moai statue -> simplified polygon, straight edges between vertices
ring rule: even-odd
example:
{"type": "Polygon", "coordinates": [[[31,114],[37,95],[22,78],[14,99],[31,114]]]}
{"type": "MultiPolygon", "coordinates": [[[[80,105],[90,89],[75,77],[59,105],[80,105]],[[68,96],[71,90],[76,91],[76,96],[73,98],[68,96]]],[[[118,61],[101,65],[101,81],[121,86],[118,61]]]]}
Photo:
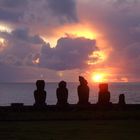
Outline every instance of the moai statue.
{"type": "Polygon", "coordinates": [[[46,91],[44,90],[45,86],[45,81],[43,80],[37,80],[36,82],[36,86],[37,88],[34,92],[34,94],[35,104],[33,105],[38,106],[44,106],[47,104],[45,103],[46,97],[46,91]]]}
{"type": "Polygon", "coordinates": [[[98,104],[105,105],[111,104],[110,103],[110,92],[108,90],[108,84],[106,83],[102,83],[104,84],[99,84],[99,93],[98,100],[98,104]]]}
{"type": "Polygon", "coordinates": [[[79,80],[80,84],[78,87],[78,96],[79,100],[78,104],[81,105],[86,105],[90,104],[89,101],[89,89],[87,80],[83,77],[81,76],[79,76],[79,80]]]}
{"type": "Polygon", "coordinates": [[[125,95],[124,94],[120,94],[119,96],[119,100],[118,104],[122,106],[126,104],[125,101],[125,95]]]}
{"type": "Polygon", "coordinates": [[[69,104],[67,102],[68,98],[68,89],[66,88],[66,84],[67,85],[65,81],[61,81],[58,85],[58,87],[56,91],[57,99],[57,105],[59,105],[64,106],[69,104]]]}

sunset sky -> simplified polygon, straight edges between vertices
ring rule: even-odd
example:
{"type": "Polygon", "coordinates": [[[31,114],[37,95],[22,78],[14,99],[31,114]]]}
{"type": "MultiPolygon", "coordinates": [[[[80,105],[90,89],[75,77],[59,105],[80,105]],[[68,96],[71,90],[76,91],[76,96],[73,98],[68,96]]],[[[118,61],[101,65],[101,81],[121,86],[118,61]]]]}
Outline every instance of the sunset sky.
{"type": "Polygon", "coordinates": [[[135,82],[140,81],[140,0],[0,0],[0,82],[33,82],[39,79],[43,79],[49,82],[54,81],[66,80],[67,81],[78,81],[78,76],[81,75],[86,77],[90,81],[98,81],[102,80],[106,82],[135,82]]]}

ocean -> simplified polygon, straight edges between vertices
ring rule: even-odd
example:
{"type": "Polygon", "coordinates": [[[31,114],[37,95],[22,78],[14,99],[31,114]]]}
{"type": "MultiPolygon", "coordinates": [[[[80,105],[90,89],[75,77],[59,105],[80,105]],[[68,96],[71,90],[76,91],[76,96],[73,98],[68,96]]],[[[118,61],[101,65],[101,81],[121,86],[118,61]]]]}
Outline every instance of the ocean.
{"type": "MultiPolygon", "coordinates": [[[[33,95],[34,91],[36,88],[35,83],[0,83],[0,106],[7,106],[11,104],[12,103],[23,103],[26,105],[33,105],[34,103],[34,99],[33,95]]],[[[140,104],[140,83],[110,83],[109,86],[109,90],[111,94],[111,102],[115,103],[119,102],[118,101],[119,94],[125,94],[126,99],[126,103],[133,104],[140,104]]],[[[57,101],[56,96],[56,90],[58,86],[58,83],[46,83],[45,89],[47,93],[46,103],[49,105],[55,105],[57,101]]],[[[72,104],[76,104],[78,102],[77,89],[77,85],[78,87],[79,83],[67,83],[67,87],[69,92],[68,98],[68,102],[72,104]]],[[[89,84],[90,90],[90,96],[89,101],[92,103],[97,103],[98,97],[98,84],[89,84]]]]}

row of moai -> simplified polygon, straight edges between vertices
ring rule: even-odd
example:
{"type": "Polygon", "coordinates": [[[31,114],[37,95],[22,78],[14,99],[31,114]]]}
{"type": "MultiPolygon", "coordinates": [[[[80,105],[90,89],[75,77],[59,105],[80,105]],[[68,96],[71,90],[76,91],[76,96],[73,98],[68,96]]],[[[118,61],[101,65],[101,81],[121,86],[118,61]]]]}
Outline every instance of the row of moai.
{"type": "MultiPolygon", "coordinates": [[[[78,105],[90,105],[89,98],[89,89],[87,80],[84,77],[80,76],[79,75],[79,79],[80,85],[79,85],[77,90],[78,92],[78,96],[79,102],[78,100],[78,105]]],[[[46,104],[46,91],[44,90],[45,86],[45,84],[44,80],[37,80],[36,85],[37,89],[34,92],[34,96],[35,102],[34,106],[45,106],[46,104]]],[[[67,83],[65,81],[61,81],[58,85],[58,87],[56,91],[57,101],[57,105],[62,106],[67,106],[68,104],[68,94],[67,83]]],[[[108,105],[113,104],[110,101],[110,93],[108,89],[108,84],[106,83],[102,83],[100,84],[99,85],[99,91],[98,100],[97,104],[102,105],[108,105]]],[[[121,105],[125,105],[125,98],[124,94],[120,94],[119,96],[119,100],[118,104],[121,105]]]]}

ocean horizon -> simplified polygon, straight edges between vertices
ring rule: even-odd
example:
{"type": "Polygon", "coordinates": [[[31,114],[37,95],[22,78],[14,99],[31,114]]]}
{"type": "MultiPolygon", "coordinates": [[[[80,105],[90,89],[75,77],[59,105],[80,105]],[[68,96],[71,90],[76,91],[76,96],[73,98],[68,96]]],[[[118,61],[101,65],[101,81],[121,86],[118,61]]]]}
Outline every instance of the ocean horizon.
{"type": "MultiPolygon", "coordinates": [[[[34,103],[34,98],[33,94],[35,89],[36,91],[36,87],[35,83],[29,82],[23,82],[25,83],[19,82],[21,83],[0,83],[0,106],[8,106],[12,103],[23,103],[26,105],[33,105],[34,103]]],[[[140,104],[140,82],[133,82],[123,83],[119,82],[121,83],[109,83],[109,90],[111,94],[111,102],[113,103],[117,103],[119,98],[120,93],[125,95],[126,103],[131,104],[140,104]]],[[[45,91],[46,89],[47,94],[46,103],[49,105],[55,105],[57,102],[56,94],[56,90],[58,86],[58,82],[46,82],[45,91]]],[[[68,102],[71,104],[76,104],[78,101],[77,88],[79,84],[78,82],[69,82],[68,81],[67,86],[69,93],[68,98],[68,102]]],[[[97,103],[98,99],[98,90],[99,92],[98,84],[96,83],[89,83],[90,90],[90,94],[89,101],[93,104],[97,103]]]]}

